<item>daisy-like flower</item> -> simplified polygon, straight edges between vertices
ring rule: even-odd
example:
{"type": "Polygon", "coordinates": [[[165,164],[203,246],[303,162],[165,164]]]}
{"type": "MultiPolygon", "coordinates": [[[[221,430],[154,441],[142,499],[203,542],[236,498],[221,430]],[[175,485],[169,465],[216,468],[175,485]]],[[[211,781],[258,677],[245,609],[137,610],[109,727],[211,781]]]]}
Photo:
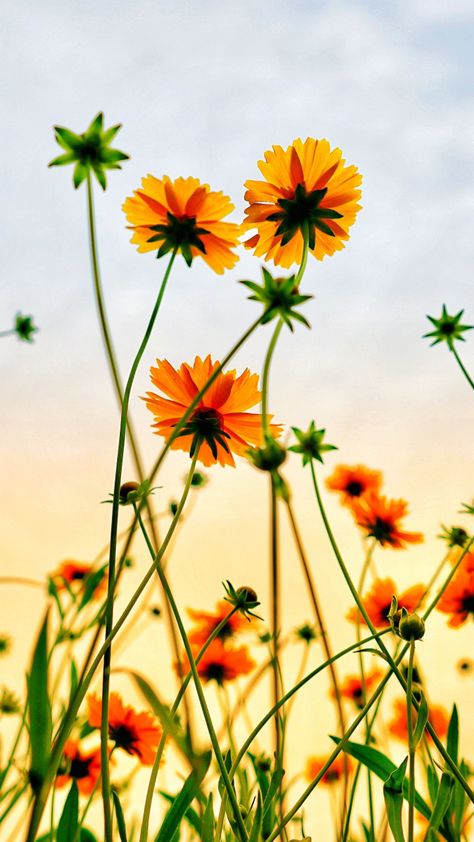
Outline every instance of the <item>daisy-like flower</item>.
{"type": "Polygon", "coordinates": [[[329,490],[341,493],[341,502],[344,504],[351,504],[354,499],[363,496],[369,491],[379,492],[382,482],[382,475],[380,471],[373,470],[359,464],[354,466],[341,465],[337,466],[333,472],[326,480],[326,485],[329,490]]]}
{"type": "Polygon", "coordinates": [[[211,191],[207,184],[202,184],[196,177],[178,178],[173,181],[166,175],[161,180],[149,174],[142,179],[142,187],[134,192],[134,196],[126,198],[123,208],[133,234],[131,242],[137,245],[139,252],[157,251],[157,258],[176,249],[182,254],[189,267],[194,257],[200,256],[212,270],[219,274],[234,266],[239,257],[232,251],[238,244],[240,226],[222,220],[235,208],[229,198],[221,192],[211,191]]]}
{"type": "MultiPolygon", "coordinates": [[[[407,705],[405,699],[396,699],[393,706],[394,710],[394,715],[388,724],[388,730],[394,736],[406,742],[408,738],[407,715],[407,705]]],[[[444,707],[436,705],[430,705],[429,710],[428,721],[436,732],[438,737],[442,738],[446,736],[448,730],[449,720],[449,716],[444,707]]],[[[417,715],[413,709],[412,711],[413,727],[415,727],[417,715]]],[[[429,732],[425,732],[429,740],[430,738],[429,732]]]]}
{"type": "MultiPolygon", "coordinates": [[[[235,466],[232,453],[243,457],[250,446],[260,446],[263,442],[260,414],[245,411],[260,402],[261,393],[258,389],[258,375],[246,370],[237,378],[235,370],[219,374],[170,447],[186,451],[192,456],[199,446],[199,461],[208,466],[217,462],[223,466],[228,465],[235,466]]],[[[167,360],[156,360],[156,367],[151,367],[151,381],[167,398],[150,391],[145,397],[146,405],[155,417],[154,427],[157,434],[167,439],[196,395],[204,386],[219,364],[208,355],[204,360],[197,356],[193,364],[183,363],[177,371],[167,360]]],[[[280,435],[280,426],[270,425],[272,435],[280,435]]]]}
{"type": "MultiPolygon", "coordinates": [[[[109,705],[109,722],[108,729],[110,739],[119,747],[129,754],[138,758],[143,765],[152,765],[156,754],[156,749],[162,734],[161,727],[149,712],[136,712],[132,706],[124,705],[119,693],[112,692],[110,696],[109,705]]],[[[90,727],[99,728],[101,724],[102,702],[96,696],[92,695],[88,697],[88,719],[90,727]]]]}
{"type": "MultiPolygon", "coordinates": [[[[354,703],[358,708],[362,709],[364,705],[363,699],[364,693],[360,675],[349,675],[340,686],[340,695],[344,698],[348,699],[354,703]]],[[[365,690],[367,696],[371,691],[383,674],[381,670],[377,668],[365,674],[365,690]]],[[[330,693],[331,697],[335,699],[335,693],[332,687],[330,693]]]]}
{"type": "Polygon", "coordinates": [[[462,625],[466,622],[470,615],[474,618],[474,554],[468,553],[463,560],[460,567],[447,587],[437,604],[436,608],[443,613],[450,615],[448,625],[452,628],[456,628],[462,625]]]}
{"type": "MultiPolygon", "coordinates": [[[[382,628],[390,625],[388,616],[392,603],[392,597],[397,593],[395,584],[391,578],[375,580],[371,589],[362,601],[365,609],[373,625],[377,628],[382,628]]],[[[425,592],[425,588],[421,583],[411,587],[398,596],[398,609],[405,608],[410,614],[417,608],[425,592]]],[[[355,605],[347,614],[347,619],[353,622],[365,623],[364,619],[355,605]]]]}
{"type": "Polygon", "coordinates": [[[355,166],[346,166],[340,148],[331,149],[327,140],[308,138],[303,142],[297,138],[290,147],[275,146],[264,154],[265,160],[257,162],[265,181],[249,180],[245,182],[247,202],[245,228],[256,229],[257,233],[243,244],[248,248],[255,249],[255,254],[284,267],[301,263],[303,255],[304,231],[308,232],[309,248],[316,258],[322,260],[325,255],[342,249],[349,238],[349,230],[360,207],[358,203],[362,192],[358,189],[363,179],[355,166]]]}
{"type": "Polygon", "coordinates": [[[418,532],[409,532],[401,529],[400,521],[405,517],[408,511],[408,504],[403,500],[390,500],[383,496],[379,496],[375,491],[370,491],[362,497],[356,498],[351,502],[351,509],[357,523],[366,533],[367,537],[372,537],[382,546],[389,546],[395,549],[403,549],[406,543],[419,543],[423,541],[423,535],[418,532]]]}
{"type": "MultiPolygon", "coordinates": [[[[191,643],[201,646],[205,643],[215,629],[229,614],[233,607],[226,600],[221,600],[217,603],[215,612],[198,611],[193,609],[188,609],[188,613],[191,618],[198,626],[191,630],[188,636],[191,643]]],[[[229,619],[216,638],[224,642],[229,640],[243,631],[247,631],[255,626],[255,619],[246,619],[241,613],[236,612],[229,619]]]]}
{"type": "Polygon", "coordinates": [[[82,751],[78,741],[73,739],[66,740],[63,752],[63,759],[56,778],[56,786],[59,788],[66,786],[71,780],[76,780],[79,792],[85,795],[90,795],[94,788],[100,775],[101,765],[101,756],[99,748],[88,752],[82,751]]]}
{"type": "Polygon", "coordinates": [[[88,581],[92,581],[92,577],[97,579],[93,592],[94,598],[98,598],[104,591],[106,587],[106,583],[103,569],[97,569],[94,565],[90,563],[71,560],[66,560],[61,563],[57,569],[50,574],[50,578],[54,583],[57,590],[59,591],[67,589],[85,588],[88,581]]]}
{"type": "MultiPolygon", "coordinates": [[[[320,783],[329,785],[337,783],[344,778],[345,767],[349,773],[354,765],[348,756],[338,755],[321,779],[320,783]]],[[[326,757],[319,756],[308,758],[305,770],[305,777],[310,783],[317,776],[327,761],[326,757]]]]}
{"type": "MultiPolygon", "coordinates": [[[[250,656],[246,647],[232,648],[226,648],[220,639],[215,639],[208,648],[197,665],[198,675],[206,682],[214,680],[220,685],[227,681],[231,681],[252,671],[256,665],[254,661],[250,656]]],[[[183,667],[184,673],[190,672],[189,662],[185,654],[183,656],[183,667]]],[[[201,647],[193,643],[192,647],[193,657],[196,657],[201,647]]]]}

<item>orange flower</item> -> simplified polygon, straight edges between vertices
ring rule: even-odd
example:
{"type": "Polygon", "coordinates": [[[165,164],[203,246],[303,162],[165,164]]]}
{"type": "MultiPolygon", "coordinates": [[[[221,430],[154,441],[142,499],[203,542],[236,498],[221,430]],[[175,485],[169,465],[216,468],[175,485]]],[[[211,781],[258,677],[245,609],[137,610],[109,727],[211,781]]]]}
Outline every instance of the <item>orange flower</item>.
{"type": "MultiPolygon", "coordinates": [[[[155,719],[148,711],[137,713],[133,707],[124,705],[119,694],[112,691],[109,701],[109,736],[116,746],[121,748],[129,754],[138,758],[143,765],[152,765],[156,754],[156,748],[161,737],[162,730],[155,719]]],[[[102,711],[102,702],[97,696],[91,695],[88,698],[88,720],[90,726],[100,728],[102,711]]]]}
{"type": "Polygon", "coordinates": [[[307,228],[309,235],[309,247],[314,256],[321,261],[324,257],[344,248],[344,241],[349,239],[348,230],[355,220],[356,214],[361,206],[357,203],[362,193],[358,189],[362,179],[355,166],[346,167],[341,150],[337,148],[331,150],[328,141],[308,138],[303,142],[298,138],[285,150],[279,145],[265,153],[265,160],[257,163],[265,181],[247,180],[245,198],[250,203],[245,210],[247,217],[243,226],[248,229],[257,229],[257,233],[244,243],[246,247],[255,249],[255,254],[272,260],[277,265],[288,267],[295,263],[301,263],[303,254],[303,230],[307,228]]]}
{"type": "MultiPolygon", "coordinates": [[[[464,570],[468,572],[474,571],[474,552],[470,551],[465,553],[458,570],[464,570]]],[[[452,549],[450,555],[449,560],[453,566],[457,563],[460,557],[463,552],[463,548],[457,547],[452,549]]]]}
{"type": "Polygon", "coordinates": [[[400,520],[408,513],[408,504],[403,500],[390,500],[383,496],[379,496],[374,491],[370,491],[363,497],[352,500],[351,508],[358,525],[366,531],[367,537],[373,537],[382,546],[390,546],[394,549],[403,549],[405,543],[419,543],[423,541],[423,535],[419,533],[403,531],[400,527],[400,520]]]}
{"type": "Polygon", "coordinates": [[[166,175],[161,180],[149,175],[142,179],[142,189],[136,190],[132,197],[127,198],[122,208],[134,233],[131,242],[138,245],[138,252],[158,251],[158,257],[177,248],[190,266],[194,257],[200,256],[212,270],[219,274],[234,266],[239,259],[231,250],[237,246],[240,228],[237,224],[222,221],[234,208],[228,197],[221,192],[210,191],[209,186],[192,177],[184,178],[180,177],[173,181],[166,175]]]}
{"type": "MultiPolygon", "coordinates": [[[[396,586],[392,579],[388,578],[374,581],[372,588],[363,600],[363,604],[370,619],[376,628],[382,628],[390,624],[387,616],[391,606],[392,596],[396,594],[396,586]]],[[[416,610],[425,592],[425,588],[421,583],[411,587],[398,596],[398,609],[405,607],[410,614],[416,610]]],[[[357,607],[352,607],[346,616],[352,622],[366,623],[357,607]]]]}
{"type": "MultiPolygon", "coordinates": [[[[363,708],[363,689],[360,675],[358,676],[351,675],[346,677],[345,681],[340,687],[340,695],[352,701],[359,708],[363,708]]],[[[365,690],[367,695],[377,683],[379,679],[383,674],[381,670],[377,668],[365,674],[365,690]]],[[[330,692],[331,698],[335,698],[335,693],[332,687],[330,692]]]]}
{"type": "MultiPolygon", "coordinates": [[[[50,577],[53,581],[58,591],[65,590],[68,586],[71,588],[77,587],[82,588],[86,585],[87,580],[93,575],[98,574],[99,570],[93,564],[71,560],[66,560],[61,563],[57,569],[50,574],[50,577]]],[[[106,589],[105,573],[104,569],[100,578],[94,590],[93,596],[97,598],[106,589]]]]}
{"type": "Polygon", "coordinates": [[[101,764],[100,755],[100,748],[86,753],[82,752],[77,741],[73,739],[68,739],[65,744],[63,751],[63,761],[56,779],[56,786],[59,788],[66,786],[72,779],[76,780],[79,792],[86,795],[90,795],[94,788],[100,775],[101,764]]]}
{"type": "MultiPolygon", "coordinates": [[[[407,715],[407,708],[405,699],[396,699],[394,702],[394,717],[388,724],[388,729],[392,735],[404,741],[408,740],[407,715]]],[[[429,709],[428,721],[436,732],[438,737],[442,738],[446,736],[448,730],[449,718],[447,711],[442,706],[432,705],[429,709]]],[[[416,711],[412,710],[413,727],[416,723],[416,711]]],[[[430,737],[427,731],[425,736],[430,737]]]]}
{"type": "Polygon", "coordinates": [[[382,480],[382,472],[369,469],[362,465],[351,466],[339,465],[326,480],[326,485],[329,490],[334,491],[341,492],[341,499],[343,503],[347,504],[364,495],[370,490],[377,492],[380,490],[382,480]]]}
{"type": "Polygon", "coordinates": [[[472,563],[473,554],[469,553],[465,557],[459,568],[437,604],[437,609],[443,613],[450,614],[448,625],[453,628],[457,628],[465,623],[471,613],[474,619],[474,566],[472,563]]]}
{"type": "MultiPolygon", "coordinates": [[[[353,766],[352,762],[348,756],[338,755],[329,768],[324,774],[321,779],[321,783],[329,785],[336,783],[343,778],[345,768],[350,772],[353,766]]],[[[317,776],[327,761],[327,757],[312,757],[307,760],[305,772],[306,779],[310,782],[317,776]]]]}
{"type": "MultiPolygon", "coordinates": [[[[216,463],[235,466],[232,453],[243,456],[251,445],[262,445],[261,414],[245,412],[247,409],[259,403],[261,394],[257,387],[258,375],[246,370],[237,378],[235,370],[219,374],[185,425],[180,436],[173,441],[171,448],[193,453],[199,443],[199,460],[206,466],[216,463]]],[[[192,365],[183,363],[177,371],[167,360],[157,360],[157,367],[151,367],[151,382],[170,399],[149,391],[144,399],[148,408],[154,414],[156,434],[168,439],[173,429],[197,394],[206,383],[219,364],[208,355],[204,360],[197,356],[192,365]]],[[[280,435],[281,427],[271,425],[272,435],[280,435]]]]}
{"type": "MultiPolygon", "coordinates": [[[[188,614],[199,626],[189,633],[189,641],[194,644],[201,646],[205,643],[215,629],[228,615],[233,608],[226,600],[222,600],[217,603],[215,613],[210,612],[198,611],[192,609],[188,609],[188,614]]],[[[217,638],[223,642],[227,641],[240,632],[254,627],[256,621],[252,617],[248,620],[240,613],[236,611],[230,618],[217,636],[217,638]]]]}
{"type": "MultiPolygon", "coordinates": [[[[226,681],[231,681],[240,676],[249,673],[256,665],[254,661],[249,655],[246,647],[234,648],[225,648],[219,639],[215,639],[208,648],[197,665],[198,674],[206,682],[214,680],[221,685],[226,681]]],[[[189,672],[189,662],[185,654],[183,657],[183,673],[189,672]]],[[[193,657],[196,657],[201,647],[194,644],[192,647],[193,657]]]]}

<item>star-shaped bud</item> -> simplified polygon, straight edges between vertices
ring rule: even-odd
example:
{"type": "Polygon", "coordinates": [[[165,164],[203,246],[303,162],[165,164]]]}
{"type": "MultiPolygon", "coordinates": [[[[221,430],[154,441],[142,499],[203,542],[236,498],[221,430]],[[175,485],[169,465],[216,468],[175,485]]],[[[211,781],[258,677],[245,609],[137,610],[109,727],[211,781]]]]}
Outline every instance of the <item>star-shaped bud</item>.
{"type": "Polygon", "coordinates": [[[469,514],[474,515],[474,498],[473,500],[470,504],[466,503],[461,504],[463,508],[461,509],[459,513],[462,514],[469,514]]]}
{"type": "Polygon", "coordinates": [[[32,316],[24,316],[20,313],[17,313],[15,318],[14,331],[20,340],[32,343],[33,339],[33,334],[38,332],[38,328],[34,325],[32,316]]]}
{"type": "Polygon", "coordinates": [[[288,448],[290,451],[302,454],[303,460],[303,467],[314,459],[323,463],[322,453],[329,451],[338,449],[336,446],[323,443],[325,433],[325,429],[317,429],[314,420],[311,422],[307,431],[303,431],[295,427],[291,427],[297,439],[298,443],[288,448]]]}
{"type": "Polygon", "coordinates": [[[229,580],[223,583],[226,594],[224,599],[232,605],[250,621],[251,617],[256,618],[261,620],[262,618],[252,612],[260,604],[255,590],[248,586],[242,586],[235,589],[229,580]]]}
{"type": "Polygon", "coordinates": [[[301,295],[295,283],[295,274],[285,278],[274,278],[266,268],[262,267],[263,284],[259,285],[255,282],[244,280],[240,282],[251,290],[253,294],[249,296],[249,300],[259,301],[264,305],[265,311],[261,321],[264,324],[278,317],[282,318],[292,332],[294,328],[291,320],[295,319],[310,329],[310,324],[304,316],[293,309],[314,297],[310,295],[301,295]]]}
{"type": "Polygon", "coordinates": [[[74,163],[73,182],[76,190],[87,177],[89,173],[93,172],[102,189],[106,190],[106,179],[105,170],[110,169],[121,169],[121,162],[130,158],[127,154],[109,147],[122,125],[118,124],[106,130],[103,126],[103,115],[101,111],[92,121],[86,131],[81,134],[77,134],[64,127],[54,126],[56,142],[64,149],[64,153],[53,159],[48,166],[61,166],[74,163]]]}
{"type": "Polygon", "coordinates": [[[462,548],[464,547],[469,539],[469,535],[465,529],[461,527],[446,527],[442,525],[443,532],[438,537],[446,541],[449,547],[458,546],[462,548]]]}
{"type": "Polygon", "coordinates": [[[474,328],[474,326],[464,325],[460,323],[464,310],[459,311],[456,315],[451,316],[447,313],[446,306],[443,305],[441,316],[437,319],[428,315],[427,317],[434,326],[435,330],[423,335],[423,338],[433,338],[432,346],[442,342],[446,342],[452,351],[455,340],[465,341],[463,334],[464,332],[474,328]]]}

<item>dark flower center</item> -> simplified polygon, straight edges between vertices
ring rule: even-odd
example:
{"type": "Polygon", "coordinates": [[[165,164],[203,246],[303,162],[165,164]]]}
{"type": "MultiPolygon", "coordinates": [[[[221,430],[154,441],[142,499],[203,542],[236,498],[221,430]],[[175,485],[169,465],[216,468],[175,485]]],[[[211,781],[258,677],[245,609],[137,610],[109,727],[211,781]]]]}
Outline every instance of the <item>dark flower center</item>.
{"type": "Polygon", "coordinates": [[[472,593],[462,598],[462,612],[474,613],[474,593],[472,593]]]}
{"type": "Polygon", "coordinates": [[[79,570],[74,570],[71,575],[71,581],[78,581],[82,580],[86,577],[87,573],[83,571],[79,570]]]}
{"type": "Polygon", "coordinates": [[[229,449],[225,439],[231,438],[228,433],[224,431],[221,414],[215,408],[199,407],[193,414],[178,435],[178,437],[183,436],[192,435],[193,439],[190,450],[190,456],[193,457],[196,450],[205,441],[211,450],[213,457],[217,460],[217,444],[221,445],[229,453],[229,449]]]}
{"type": "Polygon", "coordinates": [[[176,250],[181,252],[187,264],[191,265],[193,257],[192,252],[192,248],[198,249],[202,253],[206,254],[206,248],[200,236],[210,233],[207,229],[198,227],[196,223],[196,217],[187,216],[185,215],[177,216],[168,211],[167,216],[168,222],[164,224],[160,224],[149,226],[151,230],[157,232],[147,240],[153,242],[161,243],[157,256],[160,257],[171,251],[176,250]]]}
{"type": "Polygon", "coordinates": [[[125,725],[122,724],[117,727],[113,727],[109,725],[109,733],[111,740],[115,742],[117,746],[130,753],[137,741],[137,737],[136,732],[125,725]]]}
{"type": "Polygon", "coordinates": [[[456,327],[454,323],[451,321],[447,322],[443,322],[440,327],[441,332],[445,335],[452,335],[455,331],[456,327]]]}
{"type": "Polygon", "coordinates": [[[206,666],[205,671],[205,677],[209,680],[215,680],[218,684],[222,684],[225,678],[226,673],[224,665],[216,662],[210,664],[206,666]]]}
{"type": "Polygon", "coordinates": [[[361,483],[355,480],[353,480],[347,484],[345,489],[347,494],[353,497],[359,497],[363,491],[363,487],[361,483]]]}
{"type": "Polygon", "coordinates": [[[391,522],[379,517],[377,517],[374,523],[370,527],[369,537],[370,536],[374,538],[383,545],[385,543],[391,543],[393,539],[394,524],[391,522]]]}
{"type": "Polygon", "coordinates": [[[78,756],[71,760],[71,763],[69,773],[69,777],[77,779],[82,779],[88,777],[90,773],[90,767],[92,758],[85,759],[78,756]]]}
{"type": "Polygon", "coordinates": [[[281,209],[266,218],[270,221],[279,222],[275,235],[282,235],[281,245],[287,244],[298,231],[302,233],[307,229],[309,238],[309,248],[315,248],[315,228],[331,236],[336,236],[325,220],[342,218],[342,214],[332,209],[319,207],[326,194],[328,188],[318,189],[308,192],[303,184],[299,183],[296,188],[292,197],[279,199],[277,203],[281,209]]]}

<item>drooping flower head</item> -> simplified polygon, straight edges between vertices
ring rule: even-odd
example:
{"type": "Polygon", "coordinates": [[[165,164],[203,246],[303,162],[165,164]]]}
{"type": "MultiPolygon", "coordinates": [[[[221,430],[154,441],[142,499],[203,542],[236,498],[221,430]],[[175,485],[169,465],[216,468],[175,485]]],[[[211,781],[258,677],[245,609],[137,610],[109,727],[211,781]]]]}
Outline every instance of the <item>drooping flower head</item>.
{"type": "MultiPolygon", "coordinates": [[[[197,665],[198,673],[205,683],[213,680],[221,685],[225,682],[233,680],[252,671],[257,666],[248,653],[247,647],[231,648],[226,648],[220,639],[215,639],[208,648],[197,665]]],[[[183,657],[183,673],[189,672],[189,662],[185,654],[183,657]]],[[[193,643],[192,649],[193,657],[197,656],[200,646],[193,643]]]]}
{"type": "Polygon", "coordinates": [[[406,543],[419,543],[423,541],[423,535],[418,532],[409,532],[401,529],[400,521],[405,517],[408,511],[408,504],[403,500],[391,500],[370,490],[365,496],[353,499],[351,506],[356,522],[365,532],[368,537],[372,537],[382,546],[389,546],[395,549],[403,549],[406,543]]]}
{"type": "MultiPolygon", "coordinates": [[[[381,628],[391,625],[388,617],[392,604],[392,597],[397,594],[396,586],[391,578],[376,580],[370,590],[362,601],[365,609],[373,625],[377,628],[381,628]]],[[[409,613],[413,612],[418,607],[426,589],[421,583],[411,587],[397,597],[398,609],[406,608],[409,613]]],[[[346,616],[348,620],[365,624],[365,620],[357,607],[352,607],[346,616]]]]}
{"type": "MultiPolygon", "coordinates": [[[[108,729],[110,739],[120,748],[129,754],[138,758],[143,765],[152,765],[156,754],[156,749],[162,734],[162,728],[148,711],[136,712],[132,706],[124,705],[119,693],[111,692],[109,702],[109,722],[108,729]]],[[[91,695],[88,698],[88,720],[90,726],[99,728],[101,724],[102,702],[97,696],[91,695]]]]}
{"type": "MultiPolygon", "coordinates": [[[[358,708],[362,709],[364,705],[364,690],[360,675],[348,675],[340,686],[340,695],[345,698],[353,702],[358,708]]],[[[371,690],[377,683],[383,674],[380,669],[376,668],[364,675],[365,695],[370,694],[371,690]]],[[[331,687],[330,692],[331,697],[335,699],[335,691],[331,687]]]]}
{"type": "Polygon", "coordinates": [[[99,777],[101,768],[101,754],[99,748],[86,752],[82,750],[78,741],[73,739],[68,739],[65,744],[63,751],[63,758],[56,779],[56,786],[59,788],[66,786],[72,780],[76,780],[79,792],[85,795],[90,795],[95,787],[99,777]]]}
{"type": "Polygon", "coordinates": [[[133,196],[126,199],[122,208],[133,231],[131,242],[138,245],[138,252],[156,251],[158,257],[177,249],[190,267],[194,257],[200,256],[212,270],[219,274],[234,266],[239,257],[232,251],[238,244],[240,228],[237,224],[222,221],[234,208],[229,198],[221,192],[210,191],[209,186],[192,177],[172,179],[165,175],[161,180],[149,174],[142,179],[142,188],[135,191],[133,196]]]}
{"type": "MultiPolygon", "coordinates": [[[[406,699],[396,699],[394,702],[394,717],[388,722],[388,729],[391,734],[401,740],[406,742],[408,738],[407,715],[407,708],[406,699]]],[[[436,705],[429,705],[429,710],[428,721],[441,739],[446,736],[448,730],[449,718],[448,714],[444,707],[436,705]]],[[[415,727],[417,716],[416,711],[412,710],[413,727],[415,727]]],[[[429,732],[425,731],[427,738],[430,738],[429,732]]]]}
{"type": "MultiPolygon", "coordinates": [[[[171,448],[187,451],[192,455],[199,445],[199,460],[206,466],[216,463],[234,466],[233,453],[243,457],[250,446],[260,446],[263,442],[260,414],[245,411],[260,402],[261,393],[258,389],[258,375],[246,370],[239,376],[232,370],[218,375],[184,426],[180,434],[172,443],[171,448]]],[[[156,360],[156,367],[151,367],[151,381],[167,398],[149,391],[144,399],[148,408],[154,415],[156,433],[167,439],[197,394],[204,386],[219,364],[208,355],[204,360],[197,356],[193,364],[183,363],[177,371],[167,360],[156,360]]],[[[282,428],[271,424],[272,435],[279,435],[282,428]]]]}
{"type": "MultiPolygon", "coordinates": [[[[345,768],[350,772],[353,766],[352,762],[348,756],[338,755],[329,768],[322,777],[320,783],[328,785],[337,783],[344,778],[345,768]]],[[[317,776],[327,761],[326,757],[319,756],[308,758],[305,770],[305,777],[310,783],[317,776]]]]}
{"type": "MultiPolygon", "coordinates": [[[[215,612],[198,611],[193,609],[188,609],[188,613],[193,621],[198,625],[190,631],[188,636],[191,643],[201,646],[205,643],[214,630],[229,614],[232,610],[232,606],[225,600],[221,600],[217,603],[215,612]]],[[[234,638],[240,633],[255,627],[255,619],[247,619],[240,613],[236,611],[228,620],[217,636],[218,639],[224,642],[234,638]]]]}
{"type": "Polygon", "coordinates": [[[349,230],[360,207],[358,203],[362,192],[358,189],[362,179],[355,166],[346,166],[340,148],[331,149],[327,140],[308,138],[303,142],[297,138],[290,147],[275,146],[264,154],[265,160],[257,162],[265,181],[247,180],[245,198],[249,204],[245,210],[246,218],[244,225],[247,229],[256,229],[257,233],[243,244],[248,248],[255,249],[255,254],[284,267],[301,262],[303,254],[303,230],[308,230],[310,251],[320,261],[326,255],[342,249],[349,238],[349,230]]]}
{"type": "Polygon", "coordinates": [[[450,615],[448,625],[452,628],[456,628],[464,624],[468,619],[470,615],[474,620],[474,554],[468,553],[464,558],[459,568],[450,582],[436,606],[437,610],[443,613],[450,615]]]}
{"type": "Polygon", "coordinates": [[[340,492],[342,504],[351,504],[355,498],[359,498],[371,490],[377,492],[380,490],[382,482],[382,475],[380,471],[373,470],[359,464],[354,466],[338,465],[330,476],[326,480],[326,486],[330,491],[340,492]]]}

